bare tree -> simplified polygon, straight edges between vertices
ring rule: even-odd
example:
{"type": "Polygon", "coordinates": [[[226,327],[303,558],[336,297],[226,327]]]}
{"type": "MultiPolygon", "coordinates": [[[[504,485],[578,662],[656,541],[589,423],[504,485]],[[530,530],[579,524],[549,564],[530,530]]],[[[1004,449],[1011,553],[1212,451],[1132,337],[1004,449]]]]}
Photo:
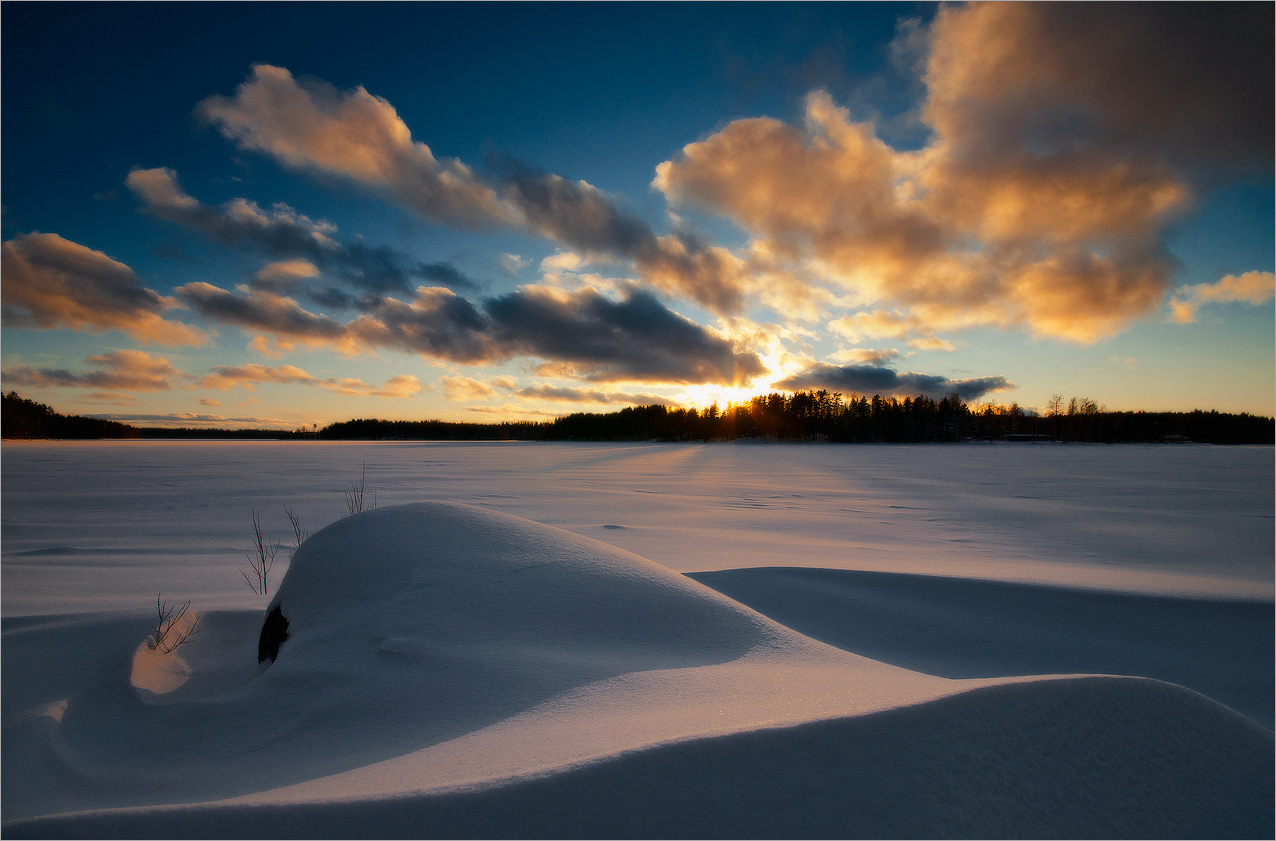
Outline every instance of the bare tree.
{"type": "Polygon", "coordinates": [[[183,630],[174,631],[191,606],[189,599],[178,610],[176,606],[169,606],[162,601],[162,593],[157,595],[157,622],[147,646],[152,650],[166,654],[171,653],[191,638],[198,631],[198,616],[194,618],[190,625],[183,630]]]}
{"type": "Polygon", "coordinates": [[[279,548],[279,544],[268,541],[264,536],[261,529],[259,515],[254,508],[252,513],[255,537],[253,551],[245,553],[253,573],[252,577],[240,567],[241,574],[252,591],[258,595],[268,595],[268,576],[279,548]]]}
{"type": "Polygon", "coordinates": [[[294,532],[294,545],[292,549],[292,555],[296,552],[304,541],[307,535],[303,530],[300,524],[299,518],[289,506],[285,506],[285,510],[294,532]]]}
{"type": "MultiPolygon", "coordinates": [[[[351,483],[345,490],[345,496],[350,515],[364,511],[364,505],[366,478],[366,462],[362,467],[360,483],[351,483]]],[[[370,510],[376,508],[376,492],[374,489],[374,495],[370,510]]]]}

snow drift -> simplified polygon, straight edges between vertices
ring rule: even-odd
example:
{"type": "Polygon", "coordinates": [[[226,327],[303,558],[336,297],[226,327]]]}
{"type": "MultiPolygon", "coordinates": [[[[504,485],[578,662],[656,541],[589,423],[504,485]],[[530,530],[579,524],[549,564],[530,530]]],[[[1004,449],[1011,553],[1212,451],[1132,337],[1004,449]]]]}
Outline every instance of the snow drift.
{"type": "MultiPolygon", "coordinates": [[[[431,836],[1176,834],[1271,835],[1272,733],[1190,690],[1152,681],[1115,678],[950,680],[900,668],[817,642],[660,565],[590,539],[504,514],[448,503],[419,503],[370,511],[338,521],[303,543],[269,606],[288,620],[288,635],[273,661],[257,662],[263,613],[219,612],[200,617],[201,632],[161,665],[135,651],[145,633],[123,617],[84,627],[134,634],[131,647],[98,645],[96,665],[72,679],[50,665],[46,678],[16,696],[5,686],[4,801],[5,835],[431,836]]],[[[37,660],[40,632],[80,639],[65,623],[31,620],[6,631],[6,656],[16,649],[37,660]]]]}

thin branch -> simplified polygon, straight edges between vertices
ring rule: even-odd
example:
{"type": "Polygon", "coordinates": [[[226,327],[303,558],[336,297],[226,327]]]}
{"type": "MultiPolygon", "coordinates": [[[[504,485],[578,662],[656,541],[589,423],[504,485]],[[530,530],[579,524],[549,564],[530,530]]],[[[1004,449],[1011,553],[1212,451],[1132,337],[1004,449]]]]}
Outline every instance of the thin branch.
{"type": "Polygon", "coordinates": [[[263,535],[260,524],[260,517],[254,508],[252,512],[254,531],[254,540],[253,551],[245,553],[253,573],[251,577],[241,569],[240,570],[250,588],[256,595],[268,595],[268,576],[279,548],[279,544],[268,541],[263,535]]]}
{"type": "Polygon", "coordinates": [[[191,638],[198,630],[198,615],[184,631],[174,631],[188,611],[190,606],[189,600],[184,603],[174,616],[175,605],[170,607],[162,601],[162,593],[157,595],[157,620],[151,640],[148,645],[151,650],[158,650],[165,654],[171,653],[191,638]]]}

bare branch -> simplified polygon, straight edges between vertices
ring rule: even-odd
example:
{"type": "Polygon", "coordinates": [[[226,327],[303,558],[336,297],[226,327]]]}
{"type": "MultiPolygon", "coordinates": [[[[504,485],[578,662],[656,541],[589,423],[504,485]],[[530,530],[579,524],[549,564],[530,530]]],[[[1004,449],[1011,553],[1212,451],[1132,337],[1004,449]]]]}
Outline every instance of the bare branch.
{"type": "MultiPolygon", "coordinates": [[[[359,484],[351,483],[345,490],[345,495],[350,515],[362,512],[364,508],[364,498],[366,479],[366,461],[362,467],[361,478],[359,484]]],[[[375,501],[372,507],[375,508],[375,501]]]]}
{"type": "Polygon", "coordinates": [[[188,611],[190,606],[188,599],[173,616],[176,605],[170,607],[162,601],[162,593],[157,595],[157,622],[153,630],[152,637],[147,646],[152,650],[158,650],[165,654],[172,653],[198,631],[198,618],[197,616],[185,630],[174,631],[188,611]]]}
{"type": "Polygon", "coordinates": [[[295,542],[292,551],[293,555],[298,550],[305,539],[307,535],[301,527],[299,518],[289,506],[285,506],[285,510],[293,529],[295,542]]]}
{"type": "Polygon", "coordinates": [[[241,573],[252,591],[258,595],[268,595],[268,576],[279,548],[279,544],[267,540],[262,533],[259,514],[254,508],[252,512],[254,531],[254,542],[252,551],[245,554],[253,573],[251,577],[240,568],[241,573]]]}

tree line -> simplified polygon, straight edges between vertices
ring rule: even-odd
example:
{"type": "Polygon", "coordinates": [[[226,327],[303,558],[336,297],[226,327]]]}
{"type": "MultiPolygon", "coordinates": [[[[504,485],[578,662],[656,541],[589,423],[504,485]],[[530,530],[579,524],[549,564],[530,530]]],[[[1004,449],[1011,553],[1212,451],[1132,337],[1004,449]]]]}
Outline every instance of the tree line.
{"type": "Polygon", "coordinates": [[[716,405],[703,410],[652,405],[631,407],[608,413],[573,413],[548,422],[520,421],[488,423],[354,419],[307,431],[183,429],[138,427],[93,418],[60,415],[47,406],[18,397],[13,391],[3,396],[3,437],[8,438],[251,438],[270,439],[502,441],[818,441],[844,443],[922,443],[985,440],[1047,440],[1100,443],[1191,442],[1221,444],[1273,444],[1276,424],[1270,417],[1214,412],[1114,412],[1082,396],[1066,401],[1054,394],[1043,415],[1012,405],[986,403],[971,407],[956,393],[937,401],[924,395],[913,398],[849,395],[819,391],[758,395],[720,410],[716,405]]]}

